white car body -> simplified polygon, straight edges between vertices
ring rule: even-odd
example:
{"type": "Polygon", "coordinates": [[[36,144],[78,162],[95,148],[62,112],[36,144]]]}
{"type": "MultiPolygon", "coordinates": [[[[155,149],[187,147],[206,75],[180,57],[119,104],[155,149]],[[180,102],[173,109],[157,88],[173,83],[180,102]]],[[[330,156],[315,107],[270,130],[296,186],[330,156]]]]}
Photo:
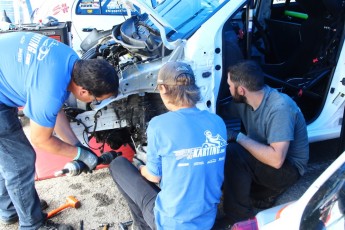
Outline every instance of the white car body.
{"type": "Polygon", "coordinates": [[[315,180],[301,197],[296,201],[281,205],[259,212],[254,220],[235,224],[232,229],[240,230],[246,228],[239,227],[252,222],[252,227],[256,221],[257,226],[250,229],[252,230],[301,229],[338,229],[344,229],[345,225],[345,215],[344,211],[345,197],[345,186],[345,151],[315,180]]]}
{"type": "MultiPolygon", "coordinates": [[[[250,16],[255,16],[261,26],[269,30],[270,26],[266,22],[278,22],[284,25],[288,24],[294,28],[296,40],[300,39],[302,27],[305,19],[298,18],[299,16],[277,16],[276,8],[283,8],[285,1],[274,1],[274,5],[270,0],[258,1],[251,11],[246,12],[246,0],[216,1],[183,1],[175,0],[157,1],[124,0],[119,3],[127,9],[121,12],[130,12],[131,16],[127,16],[125,22],[123,15],[76,15],[76,6],[88,8],[89,12],[105,2],[110,3],[109,10],[118,4],[110,1],[97,1],[58,0],[47,1],[36,11],[35,20],[51,15],[62,21],[72,21],[73,47],[79,46],[82,39],[90,32],[81,32],[85,28],[96,28],[100,31],[108,30],[115,26],[108,35],[98,39],[92,49],[82,54],[82,58],[104,58],[112,63],[117,70],[120,80],[120,93],[117,97],[105,101],[99,106],[93,109],[71,97],[69,106],[75,106],[86,111],[77,115],[78,122],[70,122],[81,141],[99,132],[118,130],[117,136],[129,136],[125,141],[131,140],[136,149],[145,145],[145,131],[150,118],[166,111],[155,92],[157,73],[160,67],[169,60],[185,61],[191,65],[195,74],[197,85],[201,88],[202,100],[196,105],[201,109],[220,114],[222,105],[230,98],[228,87],[226,83],[226,69],[230,62],[234,62],[242,56],[250,54],[252,58],[267,66],[281,65],[278,59],[267,63],[265,54],[260,53],[258,48],[251,44],[250,48],[244,46],[241,31],[247,27],[249,32],[254,22],[250,16]],[[151,114],[145,114],[149,109],[140,110],[139,100],[147,100],[148,105],[154,105],[160,108],[150,110],[151,114]],[[136,118],[127,119],[128,112],[128,100],[133,110],[138,110],[136,118]],[[160,49],[147,47],[147,42],[159,44],[160,49]],[[111,47],[116,47],[125,53],[112,53],[111,47]],[[248,23],[241,20],[241,13],[246,16],[248,23]],[[129,134],[120,133],[128,127],[129,134]],[[93,116],[101,111],[96,120],[93,116]],[[238,49],[243,53],[236,56],[238,49]],[[110,52],[101,54],[98,50],[110,52]],[[122,111],[115,111],[122,106],[122,111]],[[80,121],[88,125],[80,125],[80,121]],[[151,97],[158,101],[153,102],[151,97]],[[145,39],[154,38],[150,41],[145,39]]],[[[345,83],[344,79],[345,61],[344,31],[340,29],[332,30],[340,33],[336,40],[330,40],[336,47],[331,46],[327,49],[335,54],[331,65],[324,64],[327,71],[318,83],[318,75],[310,77],[295,74],[287,79],[276,77],[285,84],[277,83],[280,90],[294,98],[304,114],[308,124],[307,128],[310,143],[339,138],[342,129],[345,95],[345,83]],[[292,78],[302,80],[302,86],[298,85],[296,89],[285,85],[292,78]],[[311,88],[304,89],[312,84],[314,77],[317,81],[311,88]],[[312,91],[312,97],[308,96],[308,91],[312,91]]],[[[289,43],[291,38],[273,39],[278,45],[289,43]]],[[[304,10],[297,2],[291,1],[289,6],[298,11],[304,10]]],[[[338,28],[344,27],[344,17],[335,13],[340,18],[338,28]]],[[[324,55],[315,60],[317,65],[321,65],[324,55]]],[[[303,41],[297,41],[296,45],[288,46],[292,50],[303,41]]],[[[232,127],[237,122],[230,121],[227,127],[232,127]]],[[[259,31],[259,26],[254,26],[253,32],[259,31]]],[[[335,9],[343,10],[340,3],[339,7],[329,7],[335,9]]],[[[112,140],[120,145],[122,141],[112,140]]],[[[329,5],[328,0],[321,0],[329,5]]],[[[301,16],[308,15],[302,11],[301,16]]],[[[334,0],[334,4],[342,0],[334,0]]],[[[223,117],[228,123],[228,117],[223,117]]],[[[248,33],[248,38],[253,35],[248,33]]]]}

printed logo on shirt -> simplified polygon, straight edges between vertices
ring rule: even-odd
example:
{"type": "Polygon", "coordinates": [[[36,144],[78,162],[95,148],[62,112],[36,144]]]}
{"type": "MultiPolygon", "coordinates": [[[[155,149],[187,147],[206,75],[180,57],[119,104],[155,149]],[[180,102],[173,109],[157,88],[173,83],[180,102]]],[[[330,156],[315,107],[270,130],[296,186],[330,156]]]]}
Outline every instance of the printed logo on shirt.
{"type": "Polygon", "coordinates": [[[49,52],[51,47],[55,45],[57,46],[58,45],[58,41],[54,40],[50,40],[46,39],[48,40],[44,41],[43,45],[40,47],[38,57],[37,55],[37,60],[41,61],[41,59],[42,61],[45,57],[49,52]]]}
{"type": "MultiPolygon", "coordinates": [[[[40,47],[39,45],[41,41],[45,36],[41,34],[35,33],[31,38],[26,48],[26,53],[25,57],[24,57],[23,52],[23,48],[19,48],[18,53],[18,62],[23,62],[23,58],[26,65],[30,65],[32,59],[34,55],[37,55],[37,60],[42,61],[45,57],[48,53],[49,53],[50,49],[53,45],[58,45],[58,41],[57,41],[53,39],[46,39],[42,45],[40,47]]],[[[25,34],[21,39],[20,43],[23,44],[25,43],[25,34]]]]}
{"type": "MultiPolygon", "coordinates": [[[[204,133],[206,137],[206,139],[204,143],[203,143],[201,147],[192,148],[188,149],[185,149],[174,151],[174,153],[177,161],[178,160],[185,158],[189,160],[197,158],[205,157],[219,154],[224,153],[226,148],[225,147],[227,144],[226,140],[225,140],[218,134],[214,136],[212,135],[211,131],[207,130],[204,133]]],[[[210,160],[206,163],[215,163],[215,161],[211,160],[210,160]]],[[[221,158],[218,159],[221,160],[221,158]]]]}
{"type": "MultiPolygon", "coordinates": [[[[32,57],[37,54],[37,49],[38,51],[39,44],[44,37],[42,34],[34,34],[31,38],[27,46],[25,47],[27,52],[25,57],[23,57],[23,49],[19,49],[18,57],[18,61],[21,62],[22,62],[22,58],[25,58],[25,60],[24,60],[26,65],[30,65],[31,63],[32,57]]],[[[26,38],[24,34],[21,40],[21,44],[25,44],[25,42],[26,38]]]]}

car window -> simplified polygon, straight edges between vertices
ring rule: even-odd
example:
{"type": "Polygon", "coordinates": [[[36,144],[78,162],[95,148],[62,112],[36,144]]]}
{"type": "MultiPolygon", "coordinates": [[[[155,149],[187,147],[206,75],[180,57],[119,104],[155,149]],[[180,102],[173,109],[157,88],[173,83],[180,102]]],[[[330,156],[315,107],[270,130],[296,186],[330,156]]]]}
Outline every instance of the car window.
{"type": "Polygon", "coordinates": [[[345,223],[344,215],[345,209],[345,163],[319,188],[319,189],[314,195],[311,199],[306,207],[304,212],[302,216],[300,229],[307,230],[311,229],[315,230],[322,229],[344,229],[345,223]]]}

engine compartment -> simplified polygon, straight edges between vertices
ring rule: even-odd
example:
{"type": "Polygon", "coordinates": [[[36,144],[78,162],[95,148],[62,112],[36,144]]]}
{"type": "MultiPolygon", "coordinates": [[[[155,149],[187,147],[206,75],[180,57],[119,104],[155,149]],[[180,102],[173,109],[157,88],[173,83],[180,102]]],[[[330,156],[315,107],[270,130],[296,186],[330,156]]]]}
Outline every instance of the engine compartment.
{"type": "Polygon", "coordinates": [[[65,107],[65,111],[70,121],[72,127],[79,137],[83,137],[82,143],[87,144],[90,139],[94,137],[98,143],[108,144],[113,149],[117,149],[122,145],[126,143],[131,144],[134,149],[138,149],[141,146],[146,145],[146,128],[151,118],[167,111],[160,98],[159,94],[155,92],[156,84],[156,75],[163,62],[162,58],[172,52],[165,48],[159,40],[157,36],[158,32],[145,25],[145,19],[141,16],[134,16],[120,25],[114,26],[112,30],[107,33],[100,31],[102,37],[97,36],[98,44],[88,50],[83,54],[82,59],[99,58],[105,59],[113,65],[119,77],[120,85],[118,98],[101,109],[94,112],[89,104],[79,102],[78,109],[65,107]]]}

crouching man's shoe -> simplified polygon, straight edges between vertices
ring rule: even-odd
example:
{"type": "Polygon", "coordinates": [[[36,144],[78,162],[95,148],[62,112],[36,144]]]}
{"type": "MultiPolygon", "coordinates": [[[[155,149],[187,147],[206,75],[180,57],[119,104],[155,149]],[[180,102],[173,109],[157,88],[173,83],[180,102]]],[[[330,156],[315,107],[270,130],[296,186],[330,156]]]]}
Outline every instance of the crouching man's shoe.
{"type": "MultiPolygon", "coordinates": [[[[17,215],[15,215],[15,216],[11,218],[6,220],[5,219],[1,219],[0,217],[0,222],[3,224],[7,225],[11,225],[17,223],[19,219],[17,215]]],[[[48,204],[45,200],[41,199],[40,198],[40,203],[42,210],[44,210],[48,208],[48,204]]]]}
{"type": "Polygon", "coordinates": [[[230,230],[232,226],[232,222],[227,218],[225,217],[226,216],[222,217],[218,219],[216,219],[214,225],[211,230],[230,230]]]}
{"type": "Polygon", "coordinates": [[[14,224],[18,222],[18,217],[17,215],[9,219],[4,220],[6,219],[0,219],[0,222],[5,225],[10,225],[14,224]]]}
{"type": "Polygon", "coordinates": [[[270,208],[274,205],[276,201],[276,197],[270,197],[260,200],[253,199],[251,200],[252,202],[253,207],[260,209],[266,209],[270,208]]]}
{"type": "Polygon", "coordinates": [[[48,208],[48,204],[44,199],[40,199],[40,205],[42,210],[44,210],[48,208]]]}
{"type": "Polygon", "coordinates": [[[45,224],[38,228],[38,230],[73,230],[73,227],[69,225],[63,224],[54,223],[53,221],[47,220],[45,224]]]}

